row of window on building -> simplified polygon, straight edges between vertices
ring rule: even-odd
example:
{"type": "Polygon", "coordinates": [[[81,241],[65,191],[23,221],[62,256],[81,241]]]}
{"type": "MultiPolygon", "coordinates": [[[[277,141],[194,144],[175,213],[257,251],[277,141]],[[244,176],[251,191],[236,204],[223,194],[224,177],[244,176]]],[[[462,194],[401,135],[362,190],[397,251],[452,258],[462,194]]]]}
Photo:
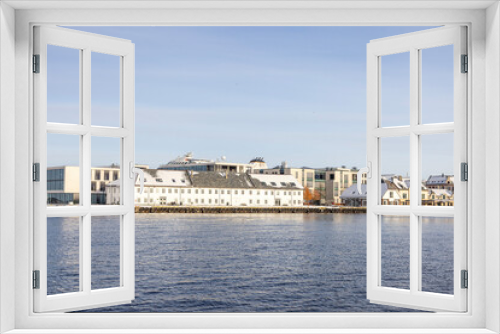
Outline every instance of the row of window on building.
{"type": "MultiPolygon", "coordinates": [[[[205,194],[205,189],[184,189],[160,187],[150,187],[144,189],[144,193],[155,193],[159,194],[161,193],[165,194],[167,193],[171,194],[174,193],[201,194],[205,194]]],[[[245,190],[230,190],[220,189],[207,189],[207,194],[222,194],[222,195],[226,194],[231,195],[229,194],[239,195],[237,194],[245,195],[245,190]]],[[[263,195],[280,195],[280,191],[269,190],[271,191],[264,190],[262,191],[263,195]]],[[[292,196],[293,195],[298,196],[302,193],[298,191],[282,191],[284,196],[288,195],[292,196]]],[[[257,195],[261,195],[261,191],[257,191],[247,190],[248,194],[251,195],[255,194],[257,195]]],[[[140,193],[140,188],[136,186],[136,193],[140,193]]],[[[119,190],[117,189],[112,190],[113,193],[119,190]]]]}

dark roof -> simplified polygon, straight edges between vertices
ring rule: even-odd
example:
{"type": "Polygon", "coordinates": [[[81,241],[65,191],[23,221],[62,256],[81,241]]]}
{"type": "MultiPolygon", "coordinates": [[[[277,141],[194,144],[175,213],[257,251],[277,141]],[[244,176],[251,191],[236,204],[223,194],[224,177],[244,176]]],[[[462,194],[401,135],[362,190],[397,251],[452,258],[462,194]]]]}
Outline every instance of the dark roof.
{"type": "Polygon", "coordinates": [[[430,175],[427,180],[426,183],[430,185],[435,184],[447,184],[448,178],[452,176],[453,175],[447,175],[443,174],[441,175],[430,175]]]}
{"type": "Polygon", "coordinates": [[[144,169],[144,171],[148,173],[154,178],[158,177],[157,176],[158,169],[144,169]]]}
{"type": "Polygon", "coordinates": [[[191,174],[192,183],[194,187],[207,188],[254,188],[254,186],[246,174],[227,173],[209,172],[199,172],[191,174]]]}
{"type": "Polygon", "coordinates": [[[253,189],[301,189],[298,186],[294,187],[290,186],[284,187],[275,187],[268,185],[263,185],[262,182],[254,178],[247,174],[216,172],[196,172],[191,175],[192,185],[193,187],[204,188],[231,188],[246,189],[244,188],[253,189]]]}

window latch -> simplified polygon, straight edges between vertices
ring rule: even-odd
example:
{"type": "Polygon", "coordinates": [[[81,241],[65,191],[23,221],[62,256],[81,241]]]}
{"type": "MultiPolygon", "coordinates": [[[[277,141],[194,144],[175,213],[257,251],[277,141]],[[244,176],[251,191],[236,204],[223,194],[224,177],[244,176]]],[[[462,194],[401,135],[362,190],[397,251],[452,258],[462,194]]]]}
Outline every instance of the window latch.
{"type": "Polygon", "coordinates": [[[138,168],[135,167],[133,162],[130,162],[129,165],[130,174],[130,178],[135,180],[135,177],[136,173],[139,177],[140,181],[140,192],[138,193],[142,194],[144,189],[144,173],[142,169],[138,168]]]}
{"type": "Polygon", "coordinates": [[[362,186],[361,188],[362,182],[362,175],[366,173],[367,175],[367,179],[370,179],[371,177],[371,163],[369,160],[367,163],[367,167],[360,168],[357,173],[357,189],[359,194],[362,195],[362,186]]]}

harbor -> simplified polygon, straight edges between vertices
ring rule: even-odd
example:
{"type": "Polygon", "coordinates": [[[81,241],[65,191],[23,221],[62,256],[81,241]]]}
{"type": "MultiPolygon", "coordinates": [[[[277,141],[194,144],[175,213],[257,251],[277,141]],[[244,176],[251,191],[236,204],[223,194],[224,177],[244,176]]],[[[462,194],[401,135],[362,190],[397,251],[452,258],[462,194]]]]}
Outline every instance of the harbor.
{"type": "Polygon", "coordinates": [[[135,206],[135,213],[205,213],[209,213],[214,214],[219,213],[223,214],[240,213],[270,213],[274,214],[281,213],[300,213],[304,214],[313,213],[322,213],[326,214],[335,213],[340,213],[353,214],[366,213],[366,207],[348,207],[340,206],[336,207],[328,206],[313,206],[291,207],[282,206],[280,207],[252,207],[242,206],[238,207],[232,206],[135,206]]]}

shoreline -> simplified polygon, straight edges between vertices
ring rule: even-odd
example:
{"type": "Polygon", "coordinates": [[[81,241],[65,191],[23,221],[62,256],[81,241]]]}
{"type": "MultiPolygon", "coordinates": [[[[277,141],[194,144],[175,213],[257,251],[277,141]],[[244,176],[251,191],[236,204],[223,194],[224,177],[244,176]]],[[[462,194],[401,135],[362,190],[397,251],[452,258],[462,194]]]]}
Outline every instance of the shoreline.
{"type": "Polygon", "coordinates": [[[349,214],[366,213],[366,207],[336,207],[314,206],[292,207],[241,207],[219,206],[135,206],[135,213],[207,213],[214,214],[218,213],[222,214],[243,213],[299,213],[303,214],[314,213],[344,213],[349,214]]]}

